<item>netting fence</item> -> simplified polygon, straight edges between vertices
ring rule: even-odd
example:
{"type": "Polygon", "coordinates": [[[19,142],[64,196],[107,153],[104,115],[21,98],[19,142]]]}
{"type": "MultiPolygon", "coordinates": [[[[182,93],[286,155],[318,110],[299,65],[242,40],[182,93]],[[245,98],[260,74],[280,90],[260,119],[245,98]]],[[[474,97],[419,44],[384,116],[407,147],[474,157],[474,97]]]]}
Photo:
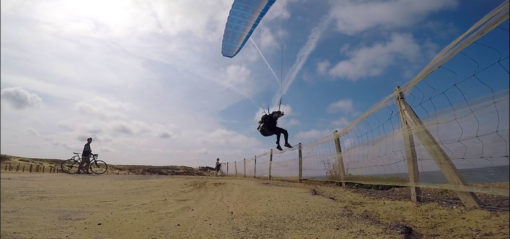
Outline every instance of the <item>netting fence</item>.
{"type": "Polygon", "coordinates": [[[446,189],[455,192],[465,205],[477,206],[481,203],[475,193],[504,196],[509,197],[509,43],[508,0],[483,18],[439,53],[417,76],[401,87],[396,86],[395,90],[349,125],[314,142],[299,145],[289,150],[268,152],[234,162],[230,162],[221,169],[226,175],[265,178],[275,178],[295,180],[327,180],[343,183],[356,183],[403,186],[410,187],[412,200],[421,201],[425,196],[420,193],[420,188],[431,188],[446,189]]]}

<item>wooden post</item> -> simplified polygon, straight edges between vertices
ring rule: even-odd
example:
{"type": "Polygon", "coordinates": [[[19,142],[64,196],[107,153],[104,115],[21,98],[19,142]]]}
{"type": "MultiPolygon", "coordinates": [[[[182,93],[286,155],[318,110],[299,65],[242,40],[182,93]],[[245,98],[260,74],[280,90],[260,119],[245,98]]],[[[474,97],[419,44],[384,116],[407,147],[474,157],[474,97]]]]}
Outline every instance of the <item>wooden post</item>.
{"type": "Polygon", "coordinates": [[[237,161],[234,161],[235,171],[235,175],[237,178],[237,161]]]}
{"type": "Polygon", "coordinates": [[[6,164],[4,170],[4,171],[8,171],[8,164],[6,164]]]}
{"type": "Polygon", "coordinates": [[[254,160],[254,178],[256,178],[256,159],[257,159],[255,155],[254,160]]]}
{"type": "Polygon", "coordinates": [[[298,145],[298,149],[299,153],[298,151],[299,161],[299,175],[298,180],[300,184],[302,181],[302,145],[300,142],[298,145]]]}
{"type": "Polygon", "coordinates": [[[45,166],[43,166],[42,169],[42,173],[46,172],[45,171],[45,166]]]}
{"type": "Polygon", "coordinates": [[[33,166],[34,165],[30,164],[29,172],[32,173],[32,170],[33,166]]]}
{"type": "MultiPolygon", "coordinates": [[[[480,202],[476,195],[472,192],[468,192],[465,188],[466,184],[461,176],[457,171],[455,166],[447,155],[428,130],[409,104],[405,100],[402,96],[399,100],[402,106],[406,121],[410,126],[415,136],[420,140],[424,147],[439,167],[450,184],[457,186],[461,190],[455,191],[466,207],[480,208],[480,202]]],[[[400,91],[399,87],[396,88],[400,91]]]]}
{"type": "Polygon", "coordinates": [[[25,170],[25,163],[22,168],[22,172],[26,171],[25,170]]]}
{"type": "Polygon", "coordinates": [[[270,149],[270,155],[269,166],[268,179],[271,180],[272,178],[271,174],[272,168],[273,151],[273,149],[270,149]]]}
{"type": "Polygon", "coordinates": [[[243,159],[244,163],[244,177],[246,177],[246,159],[245,158],[243,159]]]}
{"type": "Polygon", "coordinates": [[[410,185],[411,199],[414,202],[420,202],[422,197],[421,189],[415,186],[419,181],[419,171],[417,161],[417,157],[416,153],[414,140],[410,125],[404,113],[405,109],[403,103],[405,100],[404,96],[399,87],[395,88],[395,95],[398,108],[399,112],[400,120],[402,129],[401,130],[405,146],[405,152],[407,164],[408,172],[408,176],[410,185]]]}
{"type": "Polygon", "coordinates": [[[20,164],[19,162],[16,168],[16,172],[18,172],[20,168],[20,164]]]}
{"type": "Polygon", "coordinates": [[[334,140],[336,151],[337,156],[338,172],[340,177],[341,183],[342,181],[342,186],[346,187],[345,178],[345,170],[343,160],[343,156],[339,137],[338,132],[336,129],[334,132],[334,140]]]}
{"type": "Polygon", "coordinates": [[[229,164],[227,161],[226,165],[227,167],[226,174],[228,177],[229,168],[229,164]]]}

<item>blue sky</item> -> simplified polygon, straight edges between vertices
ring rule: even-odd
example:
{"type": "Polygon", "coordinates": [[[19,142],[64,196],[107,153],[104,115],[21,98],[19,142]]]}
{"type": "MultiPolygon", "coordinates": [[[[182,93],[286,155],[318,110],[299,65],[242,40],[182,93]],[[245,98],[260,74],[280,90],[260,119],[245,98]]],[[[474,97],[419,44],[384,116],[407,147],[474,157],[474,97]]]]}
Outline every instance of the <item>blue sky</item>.
{"type": "MultiPolygon", "coordinates": [[[[235,58],[221,57],[221,39],[232,1],[70,1],[53,0],[49,1],[1,1],[1,87],[2,91],[1,126],[1,153],[33,157],[66,158],[73,152],[81,151],[87,137],[94,137],[92,148],[104,160],[117,164],[187,165],[193,166],[212,165],[217,157],[227,161],[237,160],[266,151],[275,146],[273,137],[264,138],[256,132],[257,120],[263,108],[274,106],[275,96],[283,89],[283,108],[287,115],[278,124],[290,131],[290,143],[309,142],[344,127],[380,100],[391,93],[396,86],[408,82],[444,47],[491,10],[503,2],[482,0],[462,1],[449,0],[419,1],[390,0],[386,1],[333,1],[277,0],[251,37],[278,76],[284,75],[285,87],[281,88],[253,44],[249,41],[235,58]]],[[[496,36],[492,43],[508,55],[508,36],[502,40],[496,36]]],[[[508,20],[502,24],[502,34],[508,35],[508,20]]],[[[508,82],[499,82],[497,87],[508,88],[508,82]]],[[[473,51],[478,57],[486,53],[473,51]]]]}

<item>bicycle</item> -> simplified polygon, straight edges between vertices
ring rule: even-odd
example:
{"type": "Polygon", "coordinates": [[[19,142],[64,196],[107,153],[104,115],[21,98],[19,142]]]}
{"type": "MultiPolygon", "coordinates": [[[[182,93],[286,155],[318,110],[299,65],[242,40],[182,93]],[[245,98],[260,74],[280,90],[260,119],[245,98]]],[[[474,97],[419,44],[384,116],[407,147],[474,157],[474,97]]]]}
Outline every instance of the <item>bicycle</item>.
{"type": "MultiPolygon", "coordinates": [[[[78,173],[78,169],[82,159],[80,156],[80,153],[73,152],[74,156],[73,156],[69,159],[66,160],[61,163],[61,168],[63,172],[70,174],[74,174],[78,173]]],[[[89,171],[90,171],[95,174],[102,174],[106,172],[108,168],[108,165],[104,161],[96,159],[98,158],[98,154],[92,154],[90,161],[89,167],[89,171]]]]}

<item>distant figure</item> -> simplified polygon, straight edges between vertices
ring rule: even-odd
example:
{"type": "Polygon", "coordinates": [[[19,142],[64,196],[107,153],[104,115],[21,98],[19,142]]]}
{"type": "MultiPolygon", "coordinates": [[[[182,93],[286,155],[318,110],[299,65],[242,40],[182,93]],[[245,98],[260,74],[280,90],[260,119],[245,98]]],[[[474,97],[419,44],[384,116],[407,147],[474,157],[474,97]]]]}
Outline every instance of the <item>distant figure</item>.
{"type": "Polygon", "coordinates": [[[221,163],[219,162],[219,158],[217,158],[215,169],[216,170],[216,174],[214,175],[218,176],[218,174],[221,168],[221,163]]]}
{"type": "Polygon", "coordinates": [[[83,169],[85,169],[85,173],[88,174],[89,174],[90,161],[90,157],[92,154],[91,148],[90,145],[92,141],[92,138],[88,138],[87,141],[87,142],[84,146],[84,148],[82,154],[82,159],[78,168],[78,174],[82,173],[83,169]]]}
{"type": "Polygon", "coordinates": [[[277,138],[276,142],[278,151],[279,150],[283,150],[282,149],[280,145],[280,135],[283,134],[285,142],[284,146],[289,148],[293,148],[292,147],[288,142],[288,134],[287,130],[283,129],[284,128],[277,127],[277,121],[280,117],[284,116],[284,112],[280,111],[273,111],[272,113],[268,115],[268,114],[263,115],[260,121],[259,120],[259,125],[258,129],[260,133],[264,136],[270,136],[276,134],[277,138]]]}

